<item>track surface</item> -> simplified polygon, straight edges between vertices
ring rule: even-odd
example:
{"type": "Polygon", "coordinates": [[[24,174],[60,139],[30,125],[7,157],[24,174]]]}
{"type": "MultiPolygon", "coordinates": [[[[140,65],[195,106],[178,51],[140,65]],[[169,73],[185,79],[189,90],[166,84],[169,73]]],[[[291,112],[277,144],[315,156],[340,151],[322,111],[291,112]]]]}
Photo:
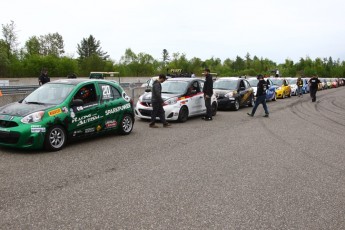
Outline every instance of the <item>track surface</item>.
{"type": "Polygon", "coordinates": [[[0,229],[345,229],[345,146],[344,142],[345,124],[345,87],[317,92],[317,103],[312,103],[308,94],[301,98],[295,97],[268,103],[271,118],[263,118],[263,110],[261,105],[252,119],[245,114],[252,108],[241,108],[238,112],[220,110],[212,122],[205,122],[198,117],[190,119],[185,123],[174,123],[172,128],[148,129],[148,122],[137,119],[133,131],[129,136],[111,135],[94,138],[69,144],[61,151],[55,153],[37,152],[25,152],[18,150],[0,148],[0,229]]]}

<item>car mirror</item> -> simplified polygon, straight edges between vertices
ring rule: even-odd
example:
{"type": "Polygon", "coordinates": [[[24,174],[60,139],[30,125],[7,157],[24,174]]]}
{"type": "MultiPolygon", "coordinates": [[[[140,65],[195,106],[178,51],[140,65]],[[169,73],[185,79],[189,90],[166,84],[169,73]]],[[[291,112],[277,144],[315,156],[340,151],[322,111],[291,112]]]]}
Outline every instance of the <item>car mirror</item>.
{"type": "Polygon", "coordinates": [[[149,88],[145,89],[145,92],[151,92],[151,90],[152,89],[149,88]]]}
{"type": "Polygon", "coordinates": [[[84,104],[83,100],[81,99],[75,99],[73,100],[72,101],[71,106],[83,106],[84,104]]]}

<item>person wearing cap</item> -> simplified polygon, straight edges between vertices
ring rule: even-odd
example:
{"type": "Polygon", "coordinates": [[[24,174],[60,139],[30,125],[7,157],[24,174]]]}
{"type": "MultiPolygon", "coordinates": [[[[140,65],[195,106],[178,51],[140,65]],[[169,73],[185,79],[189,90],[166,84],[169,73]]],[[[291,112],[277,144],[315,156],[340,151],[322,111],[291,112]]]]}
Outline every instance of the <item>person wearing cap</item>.
{"type": "Polygon", "coordinates": [[[164,101],[163,100],[161,94],[162,86],[161,88],[161,83],[162,83],[166,80],[166,76],[164,74],[160,74],[157,80],[153,82],[152,89],[152,93],[151,100],[152,108],[151,121],[149,125],[150,128],[157,128],[159,127],[155,124],[156,122],[156,117],[159,117],[162,123],[163,123],[163,127],[167,127],[172,126],[167,122],[166,121],[165,116],[165,112],[163,106],[164,101]]]}
{"type": "Polygon", "coordinates": [[[312,99],[312,102],[315,102],[316,100],[316,93],[318,89],[318,84],[319,86],[320,81],[317,76],[313,75],[315,76],[312,76],[312,78],[310,78],[308,82],[310,91],[310,95],[312,99]]]}
{"type": "Polygon", "coordinates": [[[246,113],[250,116],[253,117],[259,104],[262,104],[265,111],[265,113],[264,117],[269,117],[269,112],[266,103],[266,96],[267,82],[264,80],[263,75],[259,74],[257,77],[257,78],[259,81],[257,85],[257,92],[255,104],[253,108],[251,113],[246,113]]]}
{"type": "Polygon", "coordinates": [[[206,121],[211,121],[212,119],[212,113],[211,98],[213,94],[213,79],[209,69],[205,69],[204,73],[205,77],[205,82],[203,88],[204,97],[206,109],[206,115],[201,119],[204,119],[206,121]]]}

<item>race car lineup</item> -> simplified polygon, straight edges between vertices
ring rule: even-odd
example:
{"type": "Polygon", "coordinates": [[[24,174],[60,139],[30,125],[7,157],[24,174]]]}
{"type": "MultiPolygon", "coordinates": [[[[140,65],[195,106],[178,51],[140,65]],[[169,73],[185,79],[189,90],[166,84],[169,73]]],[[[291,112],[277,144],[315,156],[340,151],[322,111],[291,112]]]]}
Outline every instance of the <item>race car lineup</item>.
{"type": "MultiPolygon", "coordinates": [[[[57,151],[63,148],[67,142],[76,139],[112,132],[118,132],[124,135],[130,134],[134,126],[135,116],[142,119],[150,119],[152,111],[151,102],[151,93],[149,88],[139,98],[134,108],[133,99],[128,96],[125,91],[117,82],[97,79],[66,79],[58,80],[45,84],[34,91],[23,100],[0,107],[0,146],[28,149],[39,149],[43,148],[50,151],[57,151]]],[[[204,115],[206,111],[203,90],[204,79],[196,78],[170,78],[162,84],[162,95],[166,119],[186,122],[189,117],[204,115]]],[[[254,106],[257,78],[223,77],[214,81],[214,93],[211,99],[212,110],[215,117],[217,110],[239,110],[242,106],[254,106]]],[[[267,101],[274,101],[278,98],[290,97],[297,94],[294,78],[266,78],[268,85],[266,96],[267,101]]],[[[319,90],[344,86],[344,79],[326,79],[320,78],[319,90]]],[[[304,78],[303,93],[309,93],[308,78],[304,78]]]]}

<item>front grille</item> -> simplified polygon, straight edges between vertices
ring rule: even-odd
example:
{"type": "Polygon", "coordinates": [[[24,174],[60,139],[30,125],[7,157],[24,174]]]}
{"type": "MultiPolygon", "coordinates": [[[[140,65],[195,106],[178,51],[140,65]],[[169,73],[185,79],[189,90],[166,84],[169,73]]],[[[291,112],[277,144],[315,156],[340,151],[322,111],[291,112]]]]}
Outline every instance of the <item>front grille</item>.
{"type": "Polygon", "coordinates": [[[20,134],[16,132],[8,132],[0,131],[0,143],[9,144],[16,144],[18,141],[20,137],[20,134]]]}
{"type": "Polygon", "coordinates": [[[9,128],[18,126],[19,125],[15,122],[14,121],[0,120],[0,127],[7,128],[9,128]]]}
{"type": "Polygon", "coordinates": [[[146,107],[151,107],[152,106],[151,102],[141,102],[140,104],[146,107]]]}
{"type": "Polygon", "coordinates": [[[149,110],[139,109],[139,112],[144,116],[149,116],[150,117],[152,113],[152,110],[149,110]]]}

